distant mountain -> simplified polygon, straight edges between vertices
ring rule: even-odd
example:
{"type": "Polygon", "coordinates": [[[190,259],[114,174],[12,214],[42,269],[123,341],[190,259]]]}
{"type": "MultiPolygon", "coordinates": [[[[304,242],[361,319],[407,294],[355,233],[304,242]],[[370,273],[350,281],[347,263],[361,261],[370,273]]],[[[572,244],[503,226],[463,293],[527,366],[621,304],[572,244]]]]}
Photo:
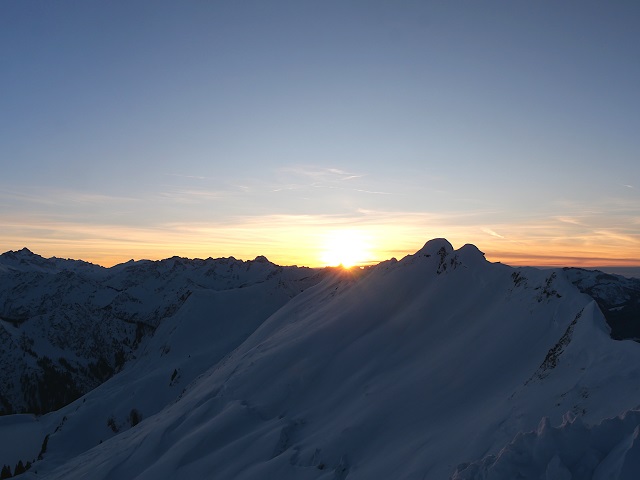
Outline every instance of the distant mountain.
{"type": "Polygon", "coordinates": [[[193,260],[176,257],[156,262],[150,261],[130,262],[107,269],[78,260],[46,259],[26,249],[0,254],[0,383],[5,386],[0,392],[0,414],[29,412],[40,414],[55,410],[69,403],[100,384],[120,370],[126,361],[132,359],[141,340],[154,332],[162,320],[176,313],[192,293],[199,290],[222,291],[243,288],[258,284],[279,297],[271,308],[276,309],[298,293],[319,280],[322,276],[311,269],[275,266],[264,257],[245,262],[233,258],[193,260]]]}
{"type": "Polygon", "coordinates": [[[568,279],[584,293],[589,295],[596,300],[610,327],[612,338],[620,340],[627,339],[640,340],[640,279],[634,278],[629,279],[618,275],[607,274],[603,272],[572,268],[564,268],[564,272],[568,279]]]}
{"type": "MultiPolygon", "coordinates": [[[[637,441],[640,423],[640,343],[613,338],[636,337],[638,281],[585,270],[518,268],[492,263],[472,244],[456,250],[444,239],[434,239],[415,254],[362,270],[280,268],[259,257],[256,261],[167,259],[160,262],[138,262],[105,269],[82,263],[49,269],[29,252],[11,252],[6,263],[1,255],[2,352],[11,351],[2,368],[19,360],[37,376],[54,369],[75,385],[102,381],[88,366],[123,349],[106,380],[73,402],[45,415],[6,415],[0,418],[0,465],[33,464],[23,478],[54,478],[372,479],[638,478],[637,441]]],[[[34,405],[42,406],[42,390],[34,405]]]]}

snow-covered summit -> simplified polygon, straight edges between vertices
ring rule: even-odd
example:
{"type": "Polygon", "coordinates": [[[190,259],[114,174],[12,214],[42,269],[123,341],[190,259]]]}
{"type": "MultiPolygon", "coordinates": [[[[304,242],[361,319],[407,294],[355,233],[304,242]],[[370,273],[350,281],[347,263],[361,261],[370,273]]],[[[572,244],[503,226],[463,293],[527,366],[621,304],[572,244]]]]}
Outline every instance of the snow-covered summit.
{"type": "Polygon", "coordinates": [[[478,249],[475,245],[471,244],[464,244],[457,252],[459,259],[464,263],[470,265],[482,264],[486,262],[485,254],[478,249]]]}
{"type": "Polygon", "coordinates": [[[39,271],[82,270],[86,270],[95,273],[104,268],[81,260],[62,259],[55,257],[45,258],[33,252],[24,246],[22,249],[15,251],[10,250],[0,255],[0,272],[5,271],[39,271]]]}
{"type": "Polygon", "coordinates": [[[452,252],[454,249],[451,243],[447,240],[443,238],[438,238],[427,241],[421,249],[416,252],[415,256],[425,256],[427,257],[437,255],[447,255],[452,252]]]}

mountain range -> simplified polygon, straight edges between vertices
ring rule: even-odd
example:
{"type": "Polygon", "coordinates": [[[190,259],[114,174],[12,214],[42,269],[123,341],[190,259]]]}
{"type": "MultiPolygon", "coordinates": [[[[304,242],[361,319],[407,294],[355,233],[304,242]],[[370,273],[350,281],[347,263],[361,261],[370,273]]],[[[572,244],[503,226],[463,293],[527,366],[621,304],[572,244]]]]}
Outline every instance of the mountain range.
{"type": "Polygon", "coordinates": [[[471,244],[455,250],[446,239],[433,239],[413,255],[360,269],[281,267],[260,256],[253,260],[171,258],[159,261],[131,261],[108,269],[79,260],[46,259],[25,249],[0,254],[0,464],[15,473],[17,464],[30,466],[21,478],[159,479],[163,478],[262,479],[492,479],[636,478],[640,477],[640,280],[583,269],[540,269],[491,263],[471,244]]]}

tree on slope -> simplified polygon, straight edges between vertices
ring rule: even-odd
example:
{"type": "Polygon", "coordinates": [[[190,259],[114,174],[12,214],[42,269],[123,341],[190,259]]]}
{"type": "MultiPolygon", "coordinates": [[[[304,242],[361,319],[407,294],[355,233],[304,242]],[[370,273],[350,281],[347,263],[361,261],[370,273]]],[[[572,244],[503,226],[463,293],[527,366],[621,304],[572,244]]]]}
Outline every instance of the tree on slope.
{"type": "Polygon", "coordinates": [[[11,477],[11,471],[10,466],[4,465],[0,473],[0,479],[6,479],[11,477]]]}
{"type": "Polygon", "coordinates": [[[22,461],[23,460],[19,460],[14,470],[14,476],[16,476],[25,472],[26,470],[22,461]]]}

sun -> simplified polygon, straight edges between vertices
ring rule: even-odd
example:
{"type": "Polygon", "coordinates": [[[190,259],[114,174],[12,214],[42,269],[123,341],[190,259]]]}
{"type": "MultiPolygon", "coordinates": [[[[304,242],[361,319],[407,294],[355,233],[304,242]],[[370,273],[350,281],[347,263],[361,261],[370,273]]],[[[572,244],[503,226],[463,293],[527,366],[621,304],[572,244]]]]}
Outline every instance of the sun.
{"type": "Polygon", "coordinates": [[[369,259],[370,254],[365,236],[361,232],[354,230],[337,230],[329,233],[326,239],[321,257],[321,261],[328,266],[337,266],[342,265],[346,269],[365,262],[369,259]]]}

